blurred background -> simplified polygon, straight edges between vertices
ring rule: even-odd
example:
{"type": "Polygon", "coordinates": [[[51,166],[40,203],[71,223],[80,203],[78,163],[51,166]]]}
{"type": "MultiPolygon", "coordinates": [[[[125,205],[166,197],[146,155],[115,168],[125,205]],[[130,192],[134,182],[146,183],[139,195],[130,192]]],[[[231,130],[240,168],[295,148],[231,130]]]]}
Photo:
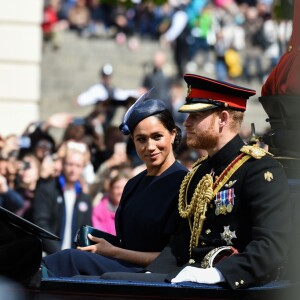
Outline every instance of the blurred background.
{"type": "Polygon", "coordinates": [[[125,1],[79,0],[0,0],[0,34],[1,38],[0,57],[0,134],[5,136],[12,133],[21,134],[29,123],[45,120],[53,114],[59,112],[67,112],[77,117],[86,116],[94,109],[93,105],[76,105],[77,96],[99,81],[99,69],[108,62],[113,68],[113,85],[118,88],[140,90],[145,84],[144,77],[153,72],[154,56],[158,50],[163,51],[165,56],[159,64],[173,86],[177,84],[182,85],[185,93],[185,85],[180,81],[182,72],[196,73],[202,75],[244,85],[257,91],[257,96],[250,99],[245,121],[245,128],[253,121],[260,132],[268,125],[265,121],[266,116],[257,100],[263,82],[285,48],[291,32],[292,0],[195,0],[143,1],[139,0],[125,1]],[[186,18],[177,13],[185,12],[186,18]]]}

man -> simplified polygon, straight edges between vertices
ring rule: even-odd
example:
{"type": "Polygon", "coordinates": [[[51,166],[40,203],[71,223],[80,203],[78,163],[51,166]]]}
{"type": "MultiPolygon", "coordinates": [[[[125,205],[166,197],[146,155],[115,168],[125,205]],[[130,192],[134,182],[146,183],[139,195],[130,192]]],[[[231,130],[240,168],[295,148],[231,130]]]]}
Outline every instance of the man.
{"type": "Polygon", "coordinates": [[[99,101],[105,101],[109,99],[113,98],[114,88],[112,84],[112,82],[113,68],[111,64],[104,64],[101,68],[99,74],[100,79],[98,83],[92,86],[87,90],[83,92],[77,97],[76,101],[77,105],[82,106],[92,105],[97,103],[99,101]]]}
{"type": "Polygon", "coordinates": [[[113,82],[114,70],[112,65],[106,62],[101,68],[99,74],[99,82],[91,86],[86,90],[79,94],[75,101],[75,105],[81,107],[92,105],[94,106],[92,113],[95,113],[99,111],[103,111],[106,115],[103,126],[106,127],[114,124],[118,126],[121,122],[122,117],[128,103],[134,99],[138,98],[139,94],[138,90],[130,89],[125,89],[114,87],[113,82]]]}
{"type": "Polygon", "coordinates": [[[116,88],[112,83],[113,75],[113,65],[106,63],[101,68],[99,74],[99,81],[97,84],[93,85],[85,91],[78,96],[75,103],[79,106],[83,106],[92,105],[103,102],[108,100],[112,100],[120,103],[125,102],[130,98],[136,98],[139,96],[139,92],[137,90],[116,88]]]}
{"type": "MultiPolygon", "coordinates": [[[[178,111],[189,113],[184,125],[186,129],[187,143],[191,148],[207,150],[208,157],[196,162],[193,169],[183,180],[179,195],[179,212],[184,221],[178,233],[156,260],[145,269],[153,274],[144,274],[143,279],[154,281],[167,279],[174,283],[189,281],[210,284],[225,282],[233,289],[243,288],[256,283],[272,280],[278,277],[287,258],[288,246],[288,238],[291,227],[290,218],[291,213],[287,181],[283,170],[277,161],[268,153],[256,146],[245,146],[239,135],[247,100],[256,91],[188,73],[184,78],[188,85],[188,92],[185,103],[178,111]],[[163,277],[162,273],[169,275],[163,277]]],[[[104,275],[105,279],[111,277],[104,275]]]]}
{"type": "Polygon", "coordinates": [[[80,181],[81,177],[86,161],[86,155],[81,149],[67,148],[66,153],[63,159],[62,173],[58,178],[45,180],[41,180],[37,187],[33,204],[33,217],[36,224],[60,237],[62,241],[46,240],[43,241],[43,249],[48,255],[62,249],[71,248],[73,245],[73,239],[78,228],[82,225],[91,225],[91,199],[89,195],[83,193],[80,181]]]}

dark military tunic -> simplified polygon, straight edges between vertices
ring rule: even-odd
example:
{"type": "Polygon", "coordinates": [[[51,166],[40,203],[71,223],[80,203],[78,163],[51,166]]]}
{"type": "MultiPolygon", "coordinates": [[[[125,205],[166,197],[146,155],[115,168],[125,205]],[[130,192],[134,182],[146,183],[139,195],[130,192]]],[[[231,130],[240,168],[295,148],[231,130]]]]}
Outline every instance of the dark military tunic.
{"type": "MultiPolygon", "coordinates": [[[[214,265],[223,275],[230,286],[234,289],[247,286],[262,280],[273,279],[277,271],[285,262],[287,258],[289,233],[291,229],[291,208],[288,199],[288,183],[281,165],[268,154],[259,159],[251,158],[238,168],[228,181],[223,186],[208,206],[206,217],[198,246],[192,252],[192,257],[196,262],[193,266],[200,267],[200,263],[205,255],[212,249],[221,246],[232,245],[240,252],[214,265]],[[226,209],[229,203],[232,209],[226,209]],[[217,208],[223,206],[222,210],[217,208]]],[[[189,252],[190,230],[187,220],[183,219],[182,225],[179,233],[170,244],[162,253],[147,269],[153,272],[165,273],[174,272],[169,275],[169,279],[174,278],[179,271],[189,262],[190,256],[189,252]]],[[[236,136],[217,153],[212,157],[207,159],[198,169],[191,181],[188,192],[188,200],[189,202],[198,183],[205,174],[212,172],[215,178],[240,154],[240,150],[244,144],[239,136],[236,136]]]]}

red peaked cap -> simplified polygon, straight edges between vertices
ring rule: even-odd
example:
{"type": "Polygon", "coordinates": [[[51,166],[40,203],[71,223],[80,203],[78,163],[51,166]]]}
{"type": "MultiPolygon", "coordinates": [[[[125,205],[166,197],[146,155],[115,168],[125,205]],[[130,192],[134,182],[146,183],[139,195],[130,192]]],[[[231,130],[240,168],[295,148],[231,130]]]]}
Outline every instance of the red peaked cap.
{"type": "Polygon", "coordinates": [[[188,112],[186,113],[197,112],[207,110],[219,107],[228,108],[241,111],[245,111],[248,98],[256,94],[256,90],[249,89],[239,86],[231,84],[226,82],[220,81],[197,75],[191,74],[184,74],[184,80],[186,81],[188,88],[186,99],[186,103],[179,108],[179,112],[188,112]]]}

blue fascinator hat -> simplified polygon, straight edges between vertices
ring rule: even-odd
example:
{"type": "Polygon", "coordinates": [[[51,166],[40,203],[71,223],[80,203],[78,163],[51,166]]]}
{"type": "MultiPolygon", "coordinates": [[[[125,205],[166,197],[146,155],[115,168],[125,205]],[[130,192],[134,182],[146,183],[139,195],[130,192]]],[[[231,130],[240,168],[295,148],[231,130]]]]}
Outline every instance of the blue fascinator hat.
{"type": "Polygon", "coordinates": [[[159,113],[167,109],[167,107],[163,101],[158,99],[152,98],[151,94],[153,90],[153,88],[144,94],[128,109],[123,118],[123,121],[119,127],[120,131],[125,135],[128,135],[132,133],[135,127],[139,122],[148,117],[159,113]]]}

